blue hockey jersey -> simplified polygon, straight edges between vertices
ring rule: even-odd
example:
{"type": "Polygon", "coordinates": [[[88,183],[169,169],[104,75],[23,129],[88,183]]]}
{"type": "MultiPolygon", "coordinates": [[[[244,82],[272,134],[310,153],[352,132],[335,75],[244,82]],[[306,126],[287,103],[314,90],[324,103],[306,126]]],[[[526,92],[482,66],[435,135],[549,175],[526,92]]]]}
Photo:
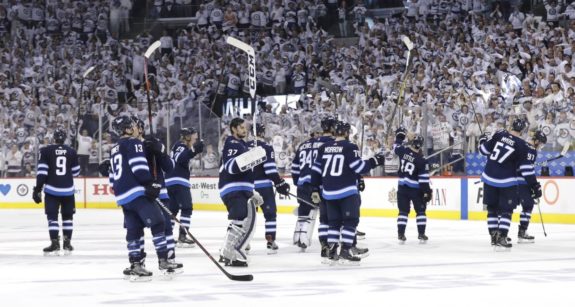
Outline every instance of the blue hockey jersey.
{"type": "Polygon", "coordinates": [[[190,175],[189,164],[190,160],[194,158],[198,154],[181,141],[179,141],[173,145],[171,152],[171,158],[175,161],[175,165],[172,171],[167,173],[165,182],[168,187],[170,186],[179,185],[187,187],[192,187],[189,181],[190,175]]]}
{"type": "Polygon", "coordinates": [[[126,204],[137,198],[145,195],[145,190],[144,186],[152,182],[153,178],[145,154],[144,145],[140,140],[133,138],[121,138],[116,145],[112,147],[110,153],[111,171],[109,175],[110,182],[112,183],[117,204],[121,206],[126,204]]]}
{"type": "MultiPolygon", "coordinates": [[[[281,179],[277,170],[277,166],[275,162],[275,154],[272,146],[262,141],[258,140],[256,146],[260,146],[264,148],[266,155],[267,159],[264,163],[257,166],[253,169],[254,177],[254,182],[255,188],[260,188],[271,187],[275,184],[280,182],[281,179]]],[[[254,147],[254,140],[247,143],[249,147],[254,147]]]]}
{"type": "Polygon", "coordinates": [[[481,177],[481,181],[495,187],[505,187],[516,186],[518,183],[517,174],[518,170],[524,169],[526,170],[524,178],[530,184],[536,181],[534,172],[529,172],[532,168],[532,164],[527,160],[528,148],[527,143],[522,139],[511,134],[504,130],[496,133],[487,141],[482,143],[479,147],[480,153],[488,157],[487,162],[481,177]]]}
{"type": "Polygon", "coordinates": [[[219,172],[219,180],[218,185],[221,198],[222,197],[231,192],[238,191],[246,191],[253,192],[254,186],[254,179],[253,172],[249,170],[241,172],[235,160],[236,157],[249,150],[245,142],[232,136],[228,136],[225,141],[222,153],[219,172]]]}
{"type": "Polygon", "coordinates": [[[148,166],[154,179],[154,182],[159,183],[161,186],[160,194],[158,195],[159,199],[169,199],[168,191],[167,190],[165,180],[165,174],[172,171],[174,168],[174,161],[167,155],[160,156],[155,156],[153,153],[149,152],[144,148],[146,158],[148,162],[148,166]],[[155,166],[155,172],[153,171],[155,166]]]}
{"type": "Polygon", "coordinates": [[[358,174],[363,174],[368,172],[376,166],[372,160],[361,160],[358,146],[344,139],[339,141],[333,141],[326,143],[319,149],[317,158],[312,167],[312,174],[311,185],[321,187],[322,191],[322,197],[327,200],[341,199],[359,193],[357,185],[358,174]]]}
{"type": "Polygon", "coordinates": [[[40,187],[44,186],[44,193],[56,196],[67,196],[74,195],[75,190],[74,186],[73,177],[79,176],[80,170],[76,151],[67,145],[49,145],[39,150],[40,154],[37,167],[36,187],[40,187]]]}
{"type": "Polygon", "coordinates": [[[534,166],[537,158],[537,151],[531,144],[527,143],[527,154],[526,158],[527,162],[522,164],[517,171],[519,175],[517,178],[519,185],[534,184],[536,179],[535,176],[535,170],[534,166]],[[527,180],[531,180],[528,183],[527,180]]]}
{"type": "Polygon", "coordinates": [[[398,174],[399,179],[398,186],[406,186],[412,188],[417,188],[423,191],[429,191],[430,189],[429,183],[430,183],[429,167],[426,159],[422,155],[421,153],[414,151],[410,148],[402,145],[400,140],[396,139],[393,150],[395,154],[399,157],[400,163],[398,174]]]}
{"type": "Polygon", "coordinates": [[[329,136],[323,136],[316,138],[312,138],[301,144],[298,148],[292,164],[291,173],[294,184],[300,186],[307,183],[311,183],[312,169],[314,163],[318,155],[319,148],[325,143],[333,141],[333,137],[329,136]]]}

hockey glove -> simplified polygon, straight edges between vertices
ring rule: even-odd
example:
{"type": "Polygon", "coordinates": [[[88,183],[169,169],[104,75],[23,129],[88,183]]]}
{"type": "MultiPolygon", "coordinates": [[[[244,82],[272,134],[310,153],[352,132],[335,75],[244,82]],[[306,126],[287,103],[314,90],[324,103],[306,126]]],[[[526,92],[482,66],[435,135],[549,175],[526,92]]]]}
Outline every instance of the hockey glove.
{"type": "Polygon", "coordinates": [[[34,202],[37,204],[40,204],[42,201],[41,193],[42,191],[42,187],[38,187],[34,186],[33,189],[32,197],[34,202]]]}
{"type": "Polygon", "coordinates": [[[542,196],[542,192],[540,183],[538,182],[537,182],[530,186],[531,192],[531,196],[533,199],[537,199],[541,197],[542,196]]]}
{"type": "Polygon", "coordinates": [[[105,177],[108,177],[110,172],[111,172],[111,164],[109,159],[107,159],[103,161],[102,162],[98,167],[98,170],[101,175],[105,177]]]}
{"type": "Polygon", "coordinates": [[[146,150],[152,153],[157,156],[161,156],[165,154],[166,154],[166,147],[161,142],[161,141],[155,138],[149,138],[144,141],[144,143],[146,150]]]}
{"type": "Polygon", "coordinates": [[[395,131],[396,139],[397,140],[403,142],[405,140],[407,133],[406,129],[402,127],[400,127],[395,131]]]}
{"type": "Polygon", "coordinates": [[[286,196],[288,196],[290,191],[290,185],[283,179],[281,179],[281,181],[275,185],[276,191],[280,194],[286,196]]]}
{"type": "Polygon", "coordinates": [[[480,146],[487,141],[488,141],[488,135],[484,133],[479,137],[478,144],[478,146],[480,146]]]}
{"type": "Polygon", "coordinates": [[[378,153],[379,154],[374,155],[370,160],[373,165],[373,167],[376,167],[384,164],[385,158],[386,157],[382,154],[378,153]]]}
{"type": "Polygon", "coordinates": [[[256,207],[260,207],[264,202],[263,198],[258,192],[254,190],[253,192],[253,196],[247,201],[251,201],[254,205],[256,207]]]}
{"type": "Polygon", "coordinates": [[[198,153],[204,152],[203,151],[205,146],[203,140],[200,140],[196,142],[192,147],[193,152],[198,153]]]}
{"type": "Polygon", "coordinates": [[[159,183],[153,182],[145,186],[145,196],[153,200],[155,200],[159,196],[161,188],[161,186],[159,183]]]}
{"type": "Polygon", "coordinates": [[[427,202],[431,201],[433,194],[432,190],[427,190],[422,192],[422,199],[424,203],[429,203],[427,202]]]}
{"type": "Polygon", "coordinates": [[[319,190],[315,189],[314,190],[311,194],[311,199],[314,204],[319,204],[321,201],[321,196],[319,192],[319,190]]]}
{"type": "Polygon", "coordinates": [[[365,182],[363,178],[364,177],[360,177],[358,180],[358,189],[361,193],[362,192],[365,190],[365,182]]]}

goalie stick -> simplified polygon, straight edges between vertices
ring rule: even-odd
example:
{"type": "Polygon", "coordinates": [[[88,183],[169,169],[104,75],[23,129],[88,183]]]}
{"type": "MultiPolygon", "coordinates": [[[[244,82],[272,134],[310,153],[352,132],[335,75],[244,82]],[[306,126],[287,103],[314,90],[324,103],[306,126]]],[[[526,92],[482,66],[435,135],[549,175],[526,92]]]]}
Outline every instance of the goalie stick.
{"type": "Polygon", "coordinates": [[[147,97],[148,107],[148,117],[150,128],[150,135],[153,136],[152,115],[152,109],[150,95],[149,90],[150,92],[150,84],[148,78],[148,60],[153,53],[161,46],[161,42],[159,41],[155,41],[146,51],[144,55],[144,68],[145,88],[147,97]]]}
{"type": "Polygon", "coordinates": [[[230,273],[223,268],[218,262],[205,248],[191,233],[186,227],[183,227],[179,219],[160,201],[157,198],[154,202],[170,215],[172,220],[179,224],[182,229],[184,229],[187,234],[190,238],[196,242],[196,244],[204,253],[219,269],[223,273],[231,280],[238,281],[253,281],[253,274],[239,275],[235,275],[230,273]]]}
{"type": "Polygon", "coordinates": [[[226,37],[226,43],[235,47],[243,51],[247,54],[248,60],[248,77],[250,96],[255,100],[256,90],[256,70],[255,55],[255,51],[253,47],[247,44],[242,41],[231,36],[226,37]]]}

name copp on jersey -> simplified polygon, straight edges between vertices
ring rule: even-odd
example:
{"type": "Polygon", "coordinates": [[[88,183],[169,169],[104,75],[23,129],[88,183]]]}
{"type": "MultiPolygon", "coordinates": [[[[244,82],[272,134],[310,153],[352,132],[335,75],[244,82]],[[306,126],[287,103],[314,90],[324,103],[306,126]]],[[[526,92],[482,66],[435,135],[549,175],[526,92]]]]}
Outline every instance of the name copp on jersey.
{"type": "Polygon", "coordinates": [[[480,180],[494,187],[508,187],[518,185],[518,171],[523,176],[528,184],[534,183],[536,181],[532,163],[527,159],[529,151],[527,143],[522,139],[512,135],[506,131],[501,131],[494,134],[491,139],[483,143],[479,148],[481,154],[488,157],[486,165],[480,180]]]}
{"type": "Polygon", "coordinates": [[[172,171],[167,173],[165,182],[166,186],[180,185],[187,187],[192,187],[189,181],[190,175],[189,163],[191,159],[195,157],[197,153],[196,153],[185,145],[183,142],[179,141],[173,145],[171,152],[171,158],[176,163],[172,171]]]}
{"type": "Polygon", "coordinates": [[[146,195],[144,186],[153,181],[145,154],[143,143],[139,140],[134,138],[121,138],[116,145],[112,147],[110,153],[111,171],[109,175],[110,182],[112,183],[117,204],[121,206],[127,204],[138,197],[146,195]]]}
{"type": "Polygon", "coordinates": [[[311,184],[315,186],[321,186],[322,190],[322,197],[327,200],[341,199],[358,193],[357,183],[358,175],[368,172],[375,166],[371,160],[361,160],[358,146],[344,139],[340,141],[332,141],[325,144],[319,149],[317,158],[312,168],[312,180],[311,184]]]}
{"type": "Polygon", "coordinates": [[[38,161],[36,186],[40,186],[44,185],[44,192],[54,196],[67,196],[74,195],[75,190],[74,186],[73,177],[79,176],[80,170],[76,151],[67,145],[48,145],[40,150],[40,156],[38,161]]]}
{"type": "MultiPolygon", "coordinates": [[[[266,153],[267,158],[265,162],[253,168],[254,182],[255,188],[259,188],[272,187],[274,183],[278,183],[280,180],[279,174],[277,170],[277,166],[275,162],[275,154],[273,148],[268,144],[262,141],[257,141],[257,146],[263,147],[266,153]]],[[[254,141],[247,142],[249,147],[254,146],[254,141]]]]}
{"type": "Polygon", "coordinates": [[[324,144],[328,142],[333,141],[333,137],[329,136],[322,136],[318,138],[312,138],[306,141],[299,146],[293,161],[291,171],[293,181],[295,185],[300,186],[306,183],[311,183],[312,169],[313,164],[316,160],[318,153],[319,148],[324,144]]]}
{"type": "Polygon", "coordinates": [[[223,148],[221,164],[219,171],[219,181],[218,185],[221,198],[222,197],[227,194],[236,191],[245,191],[252,192],[254,188],[254,179],[253,172],[250,170],[245,172],[241,172],[234,158],[249,150],[246,144],[243,140],[237,139],[232,136],[228,136],[225,141],[224,147],[223,148]]]}
{"type": "Polygon", "coordinates": [[[426,191],[430,190],[429,183],[429,167],[426,159],[419,153],[414,151],[409,148],[402,145],[396,140],[394,147],[394,152],[399,158],[399,172],[398,170],[399,179],[398,184],[401,186],[406,186],[412,188],[418,188],[426,191]]]}

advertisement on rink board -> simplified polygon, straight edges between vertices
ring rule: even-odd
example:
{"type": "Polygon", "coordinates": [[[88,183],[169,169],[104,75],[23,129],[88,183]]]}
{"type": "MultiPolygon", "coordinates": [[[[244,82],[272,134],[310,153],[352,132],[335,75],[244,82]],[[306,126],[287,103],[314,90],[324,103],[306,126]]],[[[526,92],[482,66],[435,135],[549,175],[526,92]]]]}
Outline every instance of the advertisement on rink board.
{"type": "MultiPolygon", "coordinates": [[[[433,192],[433,198],[428,205],[427,210],[429,218],[484,220],[486,215],[483,209],[483,183],[478,183],[479,177],[431,177],[431,185],[433,192]]],[[[575,203],[568,201],[575,196],[574,180],[561,177],[552,177],[547,179],[539,178],[542,185],[543,195],[540,201],[541,208],[546,222],[567,223],[575,223],[575,203]]],[[[361,194],[362,203],[361,210],[362,216],[390,217],[397,217],[397,178],[365,178],[366,188],[361,194]]],[[[76,195],[76,208],[116,208],[113,190],[106,178],[75,178],[76,195]]],[[[21,178],[0,179],[0,208],[43,208],[42,204],[36,204],[32,202],[32,190],[35,184],[35,179],[21,178]]],[[[219,196],[218,185],[218,177],[192,177],[190,181],[192,185],[191,192],[195,210],[226,210],[219,196]]],[[[286,197],[276,193],[276,201],[279,213],[292,213],[297,204],[297,199],[292,196],[286,197]]],[[[296,187],[291,185],[291,192],[296,195],[296,187]]],[[[292,183],[291,178],[286,178],[286,182],[292,183]]],[[[533,218],[538,218],[538,214],[533,214],[533,218]]]]}

